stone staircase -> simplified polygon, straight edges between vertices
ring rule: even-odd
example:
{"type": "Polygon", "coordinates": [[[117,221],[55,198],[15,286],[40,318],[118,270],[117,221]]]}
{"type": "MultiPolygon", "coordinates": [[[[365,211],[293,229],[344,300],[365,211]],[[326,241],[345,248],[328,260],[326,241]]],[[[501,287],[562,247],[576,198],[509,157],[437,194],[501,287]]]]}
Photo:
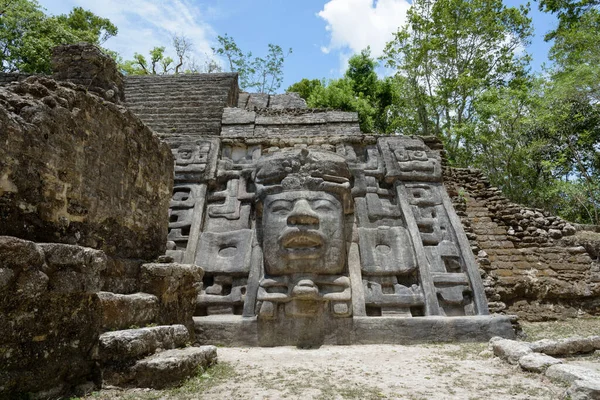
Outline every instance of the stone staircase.
{"type": "MultiPolygon", "coordinates": [[[[172,306],[165,303],[164,296],[146,293],[121,294],[109,292],[98,292],[100,307],[102,332],[93,351],[93,357],[97,364],[102,386],[137,387],[145,387],[159,389],[176,384],[193,375],[199,370],[216,363],[217,359],[216,346],[190,346],[194,341],[193,335],[184,324],[166,324],[160,310],[172,306]]],[[[173,288],[169,279],[161,279],[166,275],[178,280],[185,274],[185,266],[153,264],[144,264],[141,269],[148,273],[140,278],[147,283],[145,288],[142,283],[141,289],[151,291],[151,287],[157,287],[156,291],[168,290],[167,287],[173,288]],[[149,284],[148,274],[154,282],[149,284]],[[160,271],[155,275],[149,275],[153,272],[160,271]]]]}
{"type": "Polygon", "coordinates": [[[237,74],[225,73],[217,74],[189,74],[161,76],[127,76],[125,80],[125,94],[127,107],[137,115],[147,125],[163,138],[182,136],[218,136],[220,132],[222,112],[224,107],[238,106],[238,99],[237,74]]]}

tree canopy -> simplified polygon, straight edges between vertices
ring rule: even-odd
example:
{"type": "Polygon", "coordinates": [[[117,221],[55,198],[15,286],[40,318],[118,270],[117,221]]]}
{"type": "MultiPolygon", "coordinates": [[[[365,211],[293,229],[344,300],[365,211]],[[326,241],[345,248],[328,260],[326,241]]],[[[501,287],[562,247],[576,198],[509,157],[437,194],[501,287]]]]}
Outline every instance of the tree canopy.
{"type": "Polygon", "coordinates": [[[240,49],[232,37],[225,34],[225,36],[217,36],[218,46],[213,48],[213,52],[217,55],[225,58],[228,65],[228,71],[239,73],[239,82],[240,86],[243,90],[256,92],[273,94],[280,88],[283,80],[283,67],[285,59],[292,53],[291,47],[284,53],[283,49],[278,45],[272,44],[268,44],[268,51],[266,57],[253,57],[251,52],[245,53],[240,49]]]}
{"type": "Polygon", "coordinates": [[[376,74],[377,63],[367,49],[351,58],[343,78],[327,81],[303,79],[286,90],[298,92],[312,107],[328,107],[358,112],[362,131],[383,134],[437,135],[444,143],[450,165],[479,168],[512,200],[534,207],[544,208],[575,222],[600,224],[600,46],[600,16],[598,0],[540,0],[539,9],[557,15],[560,24],[545,37],[553,42],[549,55],[552,64],[539,75],[530,74],[530,58],[526,51],[532,32],[528,7],[507,7],[499,0],[414,0],[405,25],[400,27],[379,61],[394,75],[383,78],[376,74]]]}
{"type": "Polygon", "coordinates": [[[108,19],[97,16],[91,12],[79,7],[74,8],[68,15],[47,16],[37,1],[33,0],[0,0],[0,56],[2,63],[2,70],[6,72],[51,73],[51,50],[58,45],[81,42],[83,41],[99,45],[103,43],[109,38],[117,34],[117,28],[108,19]]]}

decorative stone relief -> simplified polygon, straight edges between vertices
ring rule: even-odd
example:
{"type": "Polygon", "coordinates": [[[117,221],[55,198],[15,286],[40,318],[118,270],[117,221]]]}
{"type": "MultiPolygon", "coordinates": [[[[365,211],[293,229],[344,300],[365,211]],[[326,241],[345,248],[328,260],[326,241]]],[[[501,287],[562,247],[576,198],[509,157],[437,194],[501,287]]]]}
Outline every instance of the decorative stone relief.
{"type": "Polygon", "coordinates": [[[172,150],[175,160],[175,182],[202,182],[214,179],[218,149],[218,141],[214,139],[202,139],[189,142],[172,143],[172,150]]]}
{"type": "Polygon", "coordinates": [[[378,141],[385,163],[387,171],[385,179],[389,182],[397,180],[408,181],[441,181],[441,161],[438,154],[428,149],[420,138],[398,136],[381,138],[378,141]]]}
{"type": "MultiPolygon", "coordinates": [[[[382,137],[364,142],[306,138],[251,138],[227,136],[222,145],[211,143],[211,148],[221,148],[213,178],[197,189],[190,184],[176,186],[171,209],[171,253],[181,252],[189,259],[194,225],[197,231],[192,262],[204,268],[205,276],[195,315],[235,314],[257,319],[262,343],[270,346],[272,335],[282,335],[308,346],[321,343],[331,321],[374,316],[418,318],[431,315],[454,316],[483,315],[487,313],[487,305],[477,267],[457,217],[441,182],[441,163],[438,153],[430,150],[419,137],[382,137]]],[[[181,146],[183,160],[204,160],[201,150],[191,156],[181,146]]],[[[190,177],[192,167],[180,172],[190,177]]]]}

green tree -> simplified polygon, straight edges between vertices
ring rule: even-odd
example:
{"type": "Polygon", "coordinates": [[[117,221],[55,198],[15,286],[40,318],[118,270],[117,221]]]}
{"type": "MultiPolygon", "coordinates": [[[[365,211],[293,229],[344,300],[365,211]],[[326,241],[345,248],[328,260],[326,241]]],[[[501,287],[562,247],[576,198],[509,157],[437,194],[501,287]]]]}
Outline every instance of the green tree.
{"type": "Polygon", "coordinates": [[[149,61],[142,55],[138,53],[134,53],[134,59],[126,61],[120,65],[120,67],[124,73],[129,75],[168,74],[172,70],[171,65],[173,61],[172,57],[165,56],[165,46],[161,47],[155,47],[149,51],[149,57],[150,55],[149,61]]]}
{"type": "Polygon", "coordinates": [[[503,5],[501,0],[415,0],[408,14],[408,23],[397,32],[391,42],[387,44],[383,58],[388,66],[396,70],[410,88],[406,93],[410,95],[413,103],[411,119],[419,121],[419,133],[425,135],[436,135],[444,141],[451,163],[466,166],[469,157],[464,149],[477,117],[474,107],[475,100],[489,88],[508,86],[525,77],[528,55],[518,53],[526,45],[531,34],[531,22],[527,15],[528,8],[510,8],[503,5]]]}
{"type": "Polygon", "coordinates": [[[560,215],[578,222],[600,224],[600,50],[597,45],[600,41],[600,14],[597,1],[546,0],[540,2],[540,8],[558,14],[559,26],[546,37],[555,39],[548,57],[554,62],[546,71],[546,80],[540,105],[535,111],[535,140],[545,144],[541,149],[546,168],[551,177],[547,182],[544,193],[540,196],[546,203],[545,208],[555,207],[560,215]]]}
{"type": "Polygon", "coordinates": [[[300,81],[293,84],[285,90],[288,92],[294,92],[299,94],[299,96],[305,100],[307,100],[315,89],[322,86],[321,80],[315,79],[310,80],[305,78],[300,81]]]}
{"type": "Polygon", "coordinates": [[[292,53],[291,47],[286,54],[280,46],[272,44],[268,44],[268,51],[265,58],[259,57],[253,57],[251,52],[243,53],[237,45],[232,37],[226,35],[217,37],[218,47],[213,48],[213,52],[217,55],[225,57],[230,71],[238,73],[240,86],[243,90],[252,90],[261,93],[275,93],[280,87],[283,80],[283,67],[285,59],[292,53]]]}
{"type": "Polygon", "coordinates": [[[397,115],[393,106],[397,79],[391,78],[379,80],[375,71],[377,63],[371,56],[369,47],[349,59],[348,67],[343,78],[326,82],[304,79],[287,88],[287,92],[299,92],[310,107],[329,108],[345,111],[354,111],[358,113],[360,128],[365,132],[391,133],[394,129],[397,115]]]}
{"type": "Polygon", "coordinates": [[[56,45],[74,43],[84,41],[99,45],[112,36],[116,35],[118,29],[107,19],[99,17],[92,13],[81,8],[75,8],[67,15],[47,16],[37,1],[33,0],[0,0],[0,56],[3,72],[51,73],[51,51],[56,45]]]}
{"type": "Polygon", "coordinates": [[[548,41],[553,39],[562,32],[572,30],[574,26],[578,25],[583,16],[595,8],[600,4],[600,0],[539,0],[539,9],[542,11],[551,13],[556,15],[559,21],[559,25],[556,29],[552,30],[545,36],[545,40],[548,41]]]}

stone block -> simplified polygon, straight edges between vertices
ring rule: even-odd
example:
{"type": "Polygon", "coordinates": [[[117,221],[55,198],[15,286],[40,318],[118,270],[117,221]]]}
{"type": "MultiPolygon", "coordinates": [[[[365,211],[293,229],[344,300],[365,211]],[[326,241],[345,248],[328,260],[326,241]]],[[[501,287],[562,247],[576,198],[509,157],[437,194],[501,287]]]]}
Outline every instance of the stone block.
{"type": "Polygon", "coordinates": [[[578,380],[600,382],[600,374],[598,371],[576,365],[562,364],[556,364],[551,366],[546,370],[545,375],[550,379],[565,383],[573,383],[578,380]]]}
{"type": "Polygon", "coordinates": [[[577,336],[572,337],[556,340],[544,339],[531,343],[531,349],[535,352],[543,353],[552,356],[558,356],[562,357],[577,354],[594,352],[595,348],[592,338],[588,338],[577,336]]]}
{"type": "Polygon", "coordinates": [[[95,92],[107,100],[119,103],[125,100],[123,76],[119,71],[116,62],[108,55],[95,45],[84,43],[57,46],[53,49],[52,64],[55,79],[67,81],[84,86],[88,90],[95,92]]]}
{"type": "Polygon", "coordinates": [[[515,340],[503,339],[499,339],[501,340],[496,340],[491,343],[494,354],[504,360],[505,360],[511,364],[517,364],[520,358],[524,356],[533,352],[528,343],[520,342],[515,340]]]}
{"type": "Polygon", "coordinates": [[[25,393],[37,394],[51,393],[53,398],[69,393],[74,386],[96,380],[93,360],[89,357],[100,333],[100,311],[98,299],[94,293],[59,293],[46,291],[33,296],[18,294],[0,296],[0,394],[0,398],[7,399],[21,398],[25,393]]]}
{"type": "Polygon", "coordinates": [[[199,267],[194,265],[178,264],[173,263],[169,264],[145,264],[141,266],[140,283],[140,291],[151,294],[157,297],[160,303],[159,314],[156,321],[160,324],[167,324],[180,323],[185,324],[193,334],[193,322],[192,318],[196,305],[197,297],[201,288],[204,271],[199,267]]]}
{"type": "Polygon", "coordinates": [[[532,372],[543,373],[546,369],[552,365],[562,363],[562,361],[553,357],[544,354],[534,353],[529,353],[519,358],[518,363],[524,370],[532,372]]]}
{"type": "Polygon", "coordinates": [[[129,295],[118,294],[107,292],[99,292],[98,295],[100,302],[102,317],[102,327],[104,331],[125,329],[134,326],[141,327],[154,322],[158,315],[159,307],[159,302],[156,296],[144,293],[137,293],[129,295]]]}
{"type": "Polygon", "coordinates": [[[567,390],[565,394],[565,398],[572,400],[600,400],[600,380],[576,380],[567,390]]]}
{"type": "Polygon", "coordinates": [[[195,263],[203,269],[205,273],[214,274],[224,273],[234,275],[247,275],[250,269],[250,264],[252,245],[253,231],[249,229],[240,230],[220,233],[218,232],[204,232],[201,237],[195,263]]]}
{"type": "Polygon", "coordinates": [[[125,364],[131,360],[137,360],[148,355],[153,353],[158,349],[171,349],[184,346],[190,340],[190,336],[185,326],[181,325],[167,325],[162,326],[114,331],[101,334],[98,339],[98,345],[94,352],[94,358],[98,360],[105,365],[116,363],[119,364],[125,364]]]}
{"type": "Polygon", "coordinates": [[[149,387],[158,389],[174,385],[181,382],[184,379],[195,375],[200,369],[204,369],[217,362],[217,348],[214,346],[203,346],[199,347],[189,347],[182,349],[175,349],[161,352],[142,360],[138,361],[132,370],[136,387],[149,387]]]}
{"type": "Polygon", "coordinates": [[[101,290],[102,286],[101,274],[107,269],[107,258],[104,252],[85,247],[71,245],[52,243],[43,243],[38,245],[44,250],[46,262],[46,266],[43,271],[49,276],[49,290],[59,292],[97,292],[101,290]]]}
{"type": "Polygon", "coordinates": [[[44,77],[32,77],[7,87],[0,87],[0,95],[4,100],[0,109],[0,159],[0,213],[2,220],[0,235],[9,235],[37,242],[74,244],[102,250],[109,255],[130,258],[153,259],[164,252],[167,229],[166,221],[173,180],[173,160],[169,147],[163,143],[134,115],[124,107],[108,102],[70,83],[60,83],[44,77]]]}

